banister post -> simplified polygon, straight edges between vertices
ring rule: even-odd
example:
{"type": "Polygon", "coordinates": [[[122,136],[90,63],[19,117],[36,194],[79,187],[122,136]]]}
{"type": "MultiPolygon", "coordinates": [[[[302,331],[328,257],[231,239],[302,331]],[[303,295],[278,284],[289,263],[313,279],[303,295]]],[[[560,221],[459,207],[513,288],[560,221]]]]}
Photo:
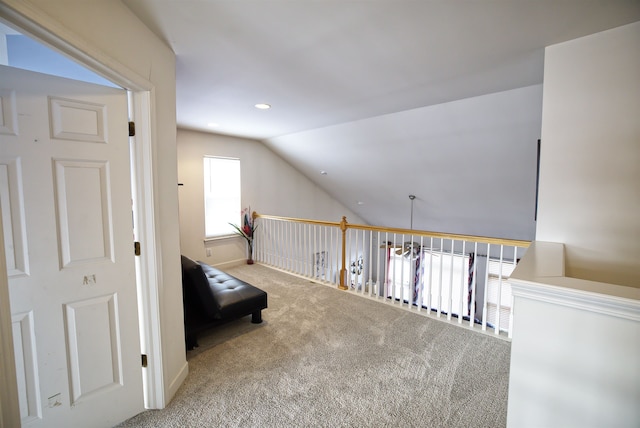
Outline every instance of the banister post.
{"type": "Polygon", "coordinates": [[[340,224],[340,228],[342,232],[342,253],[341,262],[340,279],[340,283],[338,288],[342,290],[347,290],[348,288],[346,284],[346,277],[347,273],[346,264],[346,239],[347,221],[346,216],[343,216],[340,224]]]}

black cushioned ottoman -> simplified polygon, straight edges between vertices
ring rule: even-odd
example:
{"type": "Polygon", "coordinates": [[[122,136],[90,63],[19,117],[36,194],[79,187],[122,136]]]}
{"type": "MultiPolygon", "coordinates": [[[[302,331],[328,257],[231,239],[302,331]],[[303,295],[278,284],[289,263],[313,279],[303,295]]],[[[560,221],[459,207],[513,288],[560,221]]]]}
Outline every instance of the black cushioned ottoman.
{"type": "Polygon", "coordinates": [[[186,256],[182,256],[183,299],[185,319],[185,335],[187,350],[197,346],[197,335],[202,331],[231,320],[250,315],[253,323],[262,323],[261,310],[267,308],[267,293],[262,290],[205,263],[194,261],[186,256]]]}

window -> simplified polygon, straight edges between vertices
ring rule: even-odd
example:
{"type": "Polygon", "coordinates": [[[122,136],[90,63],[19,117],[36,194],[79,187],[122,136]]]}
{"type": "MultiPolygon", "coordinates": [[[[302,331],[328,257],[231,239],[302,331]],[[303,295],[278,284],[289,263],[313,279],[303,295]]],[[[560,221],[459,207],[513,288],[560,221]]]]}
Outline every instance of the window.
{"type": "Polygon", "coordinates": [[[239,224],[241,208],[240,159],[213,157],[204,157],[204,187],[205,209],[205,237],[209,238],[229,235],[233,234],[234,230],[229,223],[239,224]]]}

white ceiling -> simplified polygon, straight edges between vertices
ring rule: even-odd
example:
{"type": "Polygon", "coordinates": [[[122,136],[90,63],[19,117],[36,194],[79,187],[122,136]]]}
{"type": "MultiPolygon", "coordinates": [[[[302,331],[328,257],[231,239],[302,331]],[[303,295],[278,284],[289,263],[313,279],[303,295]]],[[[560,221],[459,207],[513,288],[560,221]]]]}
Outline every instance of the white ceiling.
{"type": "Polygon", "coordinates": [[[464,0],[122,0],[126,5],[177,54],[177,120],[180,127],[261,140],[369,223],[408,227],[409,193],[417,194],[415,228],[531,239],[536,231],[532,212],[535,196],[535,145],[540,133],[544,47],[640,20],[640,0],[518,0],[488,1],[464,0]],[[484,184],[506,191],[517,184],[514,194],[501,198],[484,184]],[[255,103],[270,103],[273,108],[265,111],[254,108],[255,103]],[[452,194],[468,202],[450,203],[452,194]],[[507,215],[527,218],[507,220],[507,215]]]}

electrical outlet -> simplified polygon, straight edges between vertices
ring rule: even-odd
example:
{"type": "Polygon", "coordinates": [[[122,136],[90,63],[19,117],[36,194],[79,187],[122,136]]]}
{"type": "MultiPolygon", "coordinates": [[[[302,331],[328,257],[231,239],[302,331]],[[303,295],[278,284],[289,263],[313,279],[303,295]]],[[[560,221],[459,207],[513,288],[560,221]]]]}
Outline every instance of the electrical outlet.
{"type": "Polygon", "coordinates": [[[206,255],[207,257],[211,257],[212,254],[211,249],[212,248],[206,248],[206,255]]]}

